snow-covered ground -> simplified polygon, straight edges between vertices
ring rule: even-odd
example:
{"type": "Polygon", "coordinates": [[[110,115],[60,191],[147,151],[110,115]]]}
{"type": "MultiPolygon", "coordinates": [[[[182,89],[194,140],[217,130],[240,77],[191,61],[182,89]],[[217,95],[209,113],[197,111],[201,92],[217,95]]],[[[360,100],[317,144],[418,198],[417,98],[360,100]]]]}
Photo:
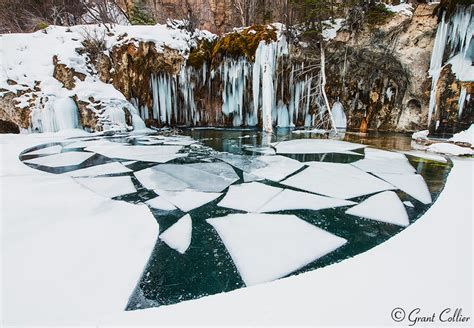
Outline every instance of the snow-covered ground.
{"type": "MultiPolygon", "coordinates": [[[[114,325],[231,324],[364,324],[383,325],[393,323],[389,315],[396,306],[409,310],[419,307],[429,315],[448,307],[461,307],[465,315],[472,315],[472,234],[473,160],[456,158],[444,191],[424,216],[404,231],[369,251],[347,260],[318,270],[265,284],[168,306],[130,312],[123,311],[157,239],[158,227],[154,218],[146,206],[110,200],[109,195],[101,196],[88,188],[97,189],[91,182],[76,184],[70,174],[54,175],[30,168],[18,160],[19,152],[35,145],[64,140],[64,134],[37,134],[33,135],[0,135],[1,226],[2,230],[2,323],[31,325],[70,324],[114,325]]],[[[365,171],[388,175],[393,168],[379,165],[382,161],[393,162],[404,159],[403,154],[367,149],[365,171]]],[[[173,229],[162,235],[163,240],[184,253],[189,245],[192,221],[184,218],[173,229]],[[186,239],[176,235],[176,231],[185,231],[186,239]]],[[[249,222],[250,230],[243,230],[248,226],[239,226],[242,232],[265,228],[268,222],[266,214],[246,214],[244,218],[257,217],[259,222],[249,222]]],[[[191,198],[166,190],[158,190],[158,198],[180,207],[177,197],[191,198]]],[[[222,223],[221,231],[228,243],[241,243],[235,235],[225,232],[233,217],[222,223]]],[[[223,185],[229,185],[235,178],[228,175],[225,164],[218,166],[223,185]]],[[[262,169],[278,167],[293,172],[299,168],[271,161],[262,169]]],[[[243,269],[254,258],[231,252],[243,269]]],[[[394,220],[404,223],[404,207],[394,203],[401,211],[394,220]]],[[[267,276],[253,279],[253,272],[247,271],[249,281],[268,281],[267,276]]],[[[207,172],[204,165],[189,165],[189,169],[207,172]]],[[[300,225],[307,234],[320,234],[306,226],[300,225]]],[[[172,165],[164,166],[168,175],[176,171],[172,165]]],[[[251,175],[263,168],[256,163],[251,175]]],[[[197,190],[207,190],[207,186],[198,185],[197,190]]],[[[286,222],[294,224],[294,218],[288,217],[286,222]]],[[[342,170],[341,164],[334,166],[334,170],[342,170]]],[[[336,149],[347,145],[331,144],[336,149]]],[[[252,243],[259,241],[254,232],[252,243]]],[[[418,176],[411,172],[403,172],[412,177],[418,176]]],[[[266,264],[263,252],[260,263],[266,264]]],[[[75,156],[66,160],[83,160],[75,156]]],[[[180,181],[186,182],[186,176],[180,176],[180,181]]],[[[115,173],[117,164],[109,168],[115,173]]],[[[274,233],[283,233],[275,227],[274,233]]],[[[283,201],[273,205],[283,206],[283,201]]],[[[202,191],[182,191],[198,193],[202,191]]]]}
{"type": "Polygon", "coordinates": [[[2,286],[2,324],[37,325],[95,324],[103,315],[123,311],[141,275],[158,236],[158,226],[147,206],[114,201],[107,197],[103,197],[74,182],[72,177],[65,175],[54,175],[33,169],[20,162],[18,154],[25,149],[40,144],[64,139],[62,135],[42,134],[28,135],[0,135],[0,182],[2,286]]]}

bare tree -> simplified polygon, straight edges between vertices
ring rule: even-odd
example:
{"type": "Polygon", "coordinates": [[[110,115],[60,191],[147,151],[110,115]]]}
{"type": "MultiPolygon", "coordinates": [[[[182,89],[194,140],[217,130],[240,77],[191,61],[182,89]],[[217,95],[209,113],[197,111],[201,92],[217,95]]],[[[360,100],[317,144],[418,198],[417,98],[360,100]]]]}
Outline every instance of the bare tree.
{"type": "Polygon", "coordinates": [[[242,26],[247,26],[251,25],[251,23],[256,14],[256,11],[258,0],[234,0],[233,2],[233,6],[236,11],[238,16],[239,16],[241,23],[242,26]]]}

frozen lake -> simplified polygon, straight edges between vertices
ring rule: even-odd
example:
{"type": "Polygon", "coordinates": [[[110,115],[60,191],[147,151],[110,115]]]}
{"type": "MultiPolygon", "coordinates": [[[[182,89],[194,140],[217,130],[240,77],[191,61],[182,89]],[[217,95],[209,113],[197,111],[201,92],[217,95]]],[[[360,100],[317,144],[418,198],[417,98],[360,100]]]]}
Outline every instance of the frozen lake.
{"type": "Polygon", "coordinates": [[[270,136],[251,130],[195,129],[185,131],[185,136],[127,135],[80,137],[26,149],[20,156],[24,164],[36,169],[55,174],[71,176],[79,185],[105,197],[134,204],[145,203],[158,223],[160,234],[153,251],[127,307],[131,310],[170,304],[232,290],[314,270],[360,254],[387,240],[413,223],[434,203],[443,188],[452,163],[443,157],[409,153],[411,140],[409,136],[398,134],[382,134],[370,135],[346,134],[338,140],[328,140],[316,135],[281,130],[270,136]]]}

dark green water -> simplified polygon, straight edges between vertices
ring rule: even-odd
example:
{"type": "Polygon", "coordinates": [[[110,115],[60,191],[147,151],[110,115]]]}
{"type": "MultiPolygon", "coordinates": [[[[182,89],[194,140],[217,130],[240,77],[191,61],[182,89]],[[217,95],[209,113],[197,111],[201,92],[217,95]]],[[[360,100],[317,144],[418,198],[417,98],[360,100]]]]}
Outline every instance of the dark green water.
{"type": "MultiPolygon", "coordinates": [[[[212,202],[189,212],[193,223],[191,244],[185,254],[181,254],[158,239],[148,263],[127,307],[128,310],[166,305],[245,287],[243,282],[229,254],[215,230],[204,220],[242,212],[216,206],[225,195],[226,189],[224,195],[212,202]]],[[[399,226],[351,216],[345,214],[346,207],[316,211],[306,210],[296,210],[277,212],[281,214],[293,214],[312,224],[347,240],[345,245],[292,273],[294,275],[317,269],[360,254],[382,243],[404,229],[399,226]]],[[[272,142],[301,138],[319,138],[320,136],[305,134],[293,134],[288,130],[278,130],[272,137],[253,130],[194,129],[185,131],[186,134],[202,142],[206,147],[187,147],[182,151],[189,153],[188,157],[174,160],[170,163],[185,163],[200,162],[204,160],[219,161],[213,156],[216,151],[236,154],[259,155],[252,148],[265,146],[272,142]]],[[[451,167],[451,163],[441,163],[407,156],[411,164],[424,178],[429,188],[434,203],[442,190],[451,167]]],[[[370,135],[346,134],[340,139],[392,150],[410,150],[411,136],[400,134],[374,134],[370,135]]],[[[350,163],[363,158],[363,156],[339,154],[325,154],[293,155],[287,155],[302,162],[311,161],[320,161],[340,163],[350,163]]],[[[118,200],[134,203],[144,202],[157,196],[154,192],[143,187],[131,172],[122,175],[131,175],[138,192],[114,198],[118,200]]],[[[168,212],[151,209],[160,227],[160,234],[186,214],[178,210],[168,212]]],[[[396,191],[402,201],[412,201],[414,208],[406,207],[410,223],[416,222],[431,205],[425,205],[401,191],[396,191]]],[[[81,165],[54,169],[28,164],[35,168],[53,173],[59,173],[113,161],[115,160],[96,154],[81,165]]],[[[135,171],[156,165],[156,163],[138,162],[128,167],[135,171]]],[[[122,142],[129,141],[125,135],[118,137],[108,137],[111,141],[122,142]]],[[[263,183],[282,188],[289,188],[278,183],[264,180],[263,183]]],[[[234,168],[241,179],[234,184],[243,183],[241,170],[234,168]]],[[[35,157],[23,153],[19,158],[23,160],[35,157]]],[[[371,196],[367,195],[352,200],[359,202],[371,196]]]]}

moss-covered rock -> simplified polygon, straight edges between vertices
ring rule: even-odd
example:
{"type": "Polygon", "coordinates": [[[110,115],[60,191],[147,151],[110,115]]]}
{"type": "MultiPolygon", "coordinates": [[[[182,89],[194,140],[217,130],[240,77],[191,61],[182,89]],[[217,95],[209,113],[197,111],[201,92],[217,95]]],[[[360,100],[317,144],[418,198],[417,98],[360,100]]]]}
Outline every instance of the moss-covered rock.
{"type": "Polygon", "coordinates": [[[252,63],[255,59],[255,54],[259,44],[262,41],[269,43],[277,40],[277,35],[276,30],[274,27],[266,25],[255,25],[245,29],[226,34],[219,39],[213,46],[211,54],[211,61],[214,66],[223,56],[234,57],[236,58],[241,57],[245,57],[252,63]]]}

